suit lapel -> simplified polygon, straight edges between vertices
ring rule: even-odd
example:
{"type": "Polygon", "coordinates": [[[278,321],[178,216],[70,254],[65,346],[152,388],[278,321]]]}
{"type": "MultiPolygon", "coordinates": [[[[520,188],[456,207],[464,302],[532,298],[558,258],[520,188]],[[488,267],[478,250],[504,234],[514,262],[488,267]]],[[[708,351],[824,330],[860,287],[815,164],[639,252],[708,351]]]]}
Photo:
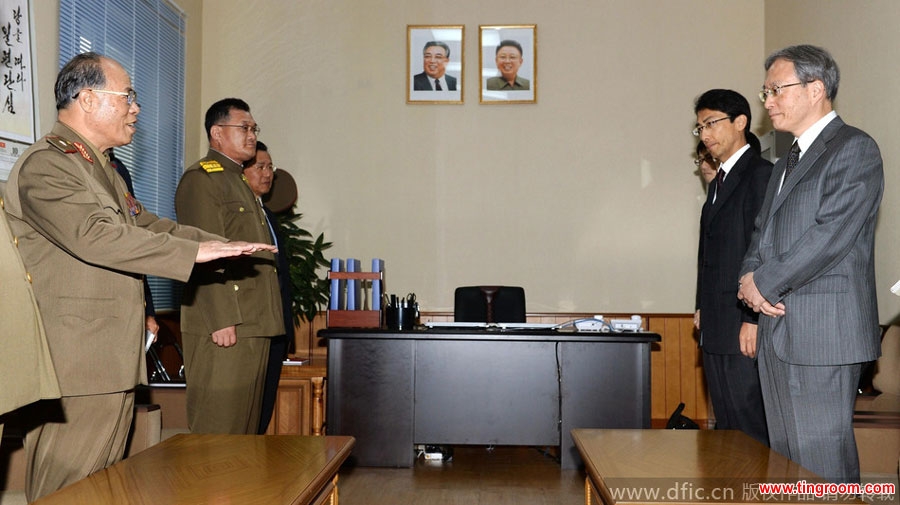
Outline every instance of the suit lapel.
{"type": "MultiPolygon", "coordinates": [[[[785,201],[795,187],[813,168],[819,158],[827,150],[827,145],[835,136],[844,123],[839,117],[835,117],[812,143],[793,170],[789,178],[784,180],[780,191],[774,197],[770,216],[774,214],[785,201]]],[[[772,176],[781,180],[786,164],[786,156],[783,156],[776,166],[772,176]]]]}
{"type": "Polygon", "coordinates": [[[710,204],[709,220],[711,221],[718,212],[735,191],[739,184],[744,172],[749,165],[749,160],[752,156],[752,152],[749,148],[738,160],[729,172],[723,183],[722,187],[718,188],[714,203],[710,204]]]}

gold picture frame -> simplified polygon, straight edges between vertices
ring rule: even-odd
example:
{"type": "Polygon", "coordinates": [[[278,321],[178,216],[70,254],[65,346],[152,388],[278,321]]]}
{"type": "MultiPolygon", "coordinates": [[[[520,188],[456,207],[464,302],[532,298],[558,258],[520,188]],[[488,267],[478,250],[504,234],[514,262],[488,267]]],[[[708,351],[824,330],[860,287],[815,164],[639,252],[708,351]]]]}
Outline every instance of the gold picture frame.
{"type": "Polygon", "coordinates": [[[537,32],[536,25],[479,25],[480,104],[516,104],[537,102],[537,32]]]}
{"type": "Polygon", "coordinates": [[[465,64],[464,45],[465,27],[461,25],[407,25],[407,104],[464,104],[464,76],[465,64]]]}

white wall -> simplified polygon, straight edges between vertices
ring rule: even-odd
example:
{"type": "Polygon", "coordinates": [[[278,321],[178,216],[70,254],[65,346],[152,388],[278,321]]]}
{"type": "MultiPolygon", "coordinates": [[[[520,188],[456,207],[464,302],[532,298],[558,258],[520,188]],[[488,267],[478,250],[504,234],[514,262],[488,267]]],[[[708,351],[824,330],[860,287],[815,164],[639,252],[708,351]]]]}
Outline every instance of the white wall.
{"type": "MultiPolygon", "coordinates": [[[[300,186],[299,208],[305,224],[335,243],[332,256],[386,259],[388,292],[416,292],[424,309],[451,309],[453,289],[458,285],[500,283],[525,286],[529,311],[614,311],[689,312],[693,311],[697,232],[702,190],[693,170],[693,98],[710,87],[730,87],[752,97],[760,83],[763,42],[763,1],[578,1],[551,3],[541,1],[373,2],[342,0],[295,2],[220,0],[203,4],[202,104],[238,95],[249,102],[277,165],[290,171],[300,186]],[[538,103],[525,105],[478,105],[478,24],[538,24],[538,103]],[[410,105],[405,102],[406,25],[411,24],[465,24],[465,105],[410,105]]],[[[199,110],[195,128],[203,127],[199,110]]]]}
{"type": "MultiPolygon", "coordinates": [[[[248,99],[278,165],[290,170],[300,186],[299,208],[305,225],[334,241],[333,256],[387,259],[388,292],[417,292],[426,310],[451,309],[454,286],[493,282],[524,285],[530,311],[691,312],[693,307],[697,226],[702,190],[692,170],[692,100],[712,86],[737,89],[751,100],[757,134],[770,129],[754,96],[764,78],[762,62],[768,51],[804,41],[828,47],[842,68],[842,83],[836,108],[845,120],[868,131],[880,144],[885,162],[886,189],[876,239],[877,284],[882,322],[900,317],[900,300],[887,292],[900,275],[900,226],[898,122],[900,78],[896,64],[900,5],[892,0],[853,1],[781,0],[574,1],[552,4],[536,0],[481,2],[310,0],[176,0],[188,15],[187,164],[206,152],[202,118],[207,105],[227,95],[248,99]],[[466,28],[466,103],[462,105],[406,105],[404,96],[407,24],[463,24],[466,28]],[[533,105],[478,105],[478,24],[527,24],[538,24],[538,103],[533,105]]],[[[55,119],[52,85],[57,71],[58,0],[32,1],[37,28],[40,122],[45,131],[55,119]]]]}

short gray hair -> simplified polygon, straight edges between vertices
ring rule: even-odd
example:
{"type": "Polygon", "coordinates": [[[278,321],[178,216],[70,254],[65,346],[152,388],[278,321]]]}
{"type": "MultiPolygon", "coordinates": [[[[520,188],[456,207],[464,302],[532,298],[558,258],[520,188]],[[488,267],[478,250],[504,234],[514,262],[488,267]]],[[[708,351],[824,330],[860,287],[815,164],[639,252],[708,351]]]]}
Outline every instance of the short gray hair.
{"type": "Polygon", "coordinates": [[[785,60],[793,63],[795,68],[795,74],[804,86],[816,80],[821,80],[825,86],[827,98],[833,102],[837,95],[840,79],[840,72],[837,64],[828,51],[820,47],[809,45],[794,45],[776,51],[769,55],[765,62],[765,70],[769,70],[776,60],[785,60]]]}

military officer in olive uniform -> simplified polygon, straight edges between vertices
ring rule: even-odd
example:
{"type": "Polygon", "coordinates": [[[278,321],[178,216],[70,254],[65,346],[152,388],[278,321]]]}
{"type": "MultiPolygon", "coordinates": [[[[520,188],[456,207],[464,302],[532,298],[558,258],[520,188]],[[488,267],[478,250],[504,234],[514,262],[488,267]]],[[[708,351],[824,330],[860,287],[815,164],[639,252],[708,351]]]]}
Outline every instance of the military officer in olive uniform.
{"type": "Polygon", "coordinates": [[[0,437],[3,431],[4,415],[20,407],[41,399],[60,398],[60,393],[41,318],[32,289],[30,278],[18,253],[18,240],[11,234],[4,209],[4,200],[0,196],[0,282],[3,292],[0,302],[0,374],[4,385],[0,390],[0,437]]]}
{"type": "Polygon", "coordinates": [[[128,75],[120,63],[92,52],[75,56],[61,69],[54,87],[59,120],[50,132],[22,154],[12,169],[6,189],[5,204],[10,226],[33,284],[62,396],[61,400],[38,405],[47,409],[36,414],[42,424],[26,433],[25,448],[27,457],[26,498],[30,502],[115,463],[122,458],[133,414],[134,386],[147,380],[143,344],[145,321],[142,278],[146,274],[187,280],[195,263],[275,249],[268,244],[225,243],[218,236],[152,215],[130,194],[104,153],[110,148],[131,143],[140,109],[128,75]]]}
{"type": "MultiPolygon", "coordinates": [[[[196,269],[185,289],[182,302],[181,321],[187,388],[187,412],[189,427],[193,433],[256,434],[259,423],[264,381],[271,337],[285,334],[281,298],[274,253],[262,252],[251,257],[221,265],[210,265],[196,269]]],[[[232,239],[274,243],[264,212],[243,175],[242,164],[255,156],[258,128],[244,100],[229,97],[213,104],[206,113],[205,126],[210,146],[207,156],[185,170],[176,192],[176,213],[179,221],[232,239]]]]}

